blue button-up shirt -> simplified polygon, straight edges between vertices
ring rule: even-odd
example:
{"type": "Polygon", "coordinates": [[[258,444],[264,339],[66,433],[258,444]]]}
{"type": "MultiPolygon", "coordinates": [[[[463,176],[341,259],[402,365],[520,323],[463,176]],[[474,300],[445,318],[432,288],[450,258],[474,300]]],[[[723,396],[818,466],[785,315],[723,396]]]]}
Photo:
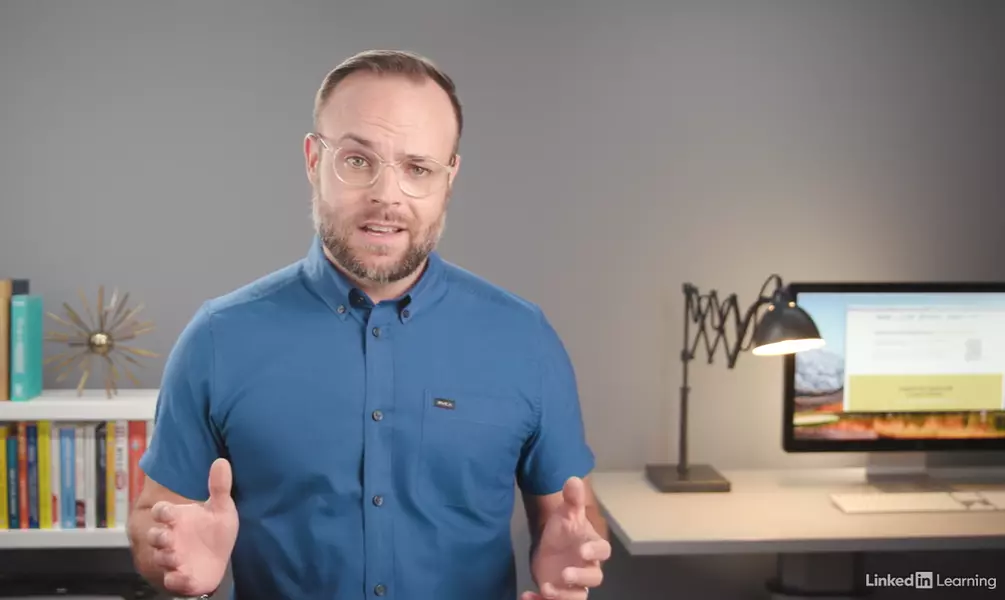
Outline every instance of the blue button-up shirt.
{"type": "Polygon", "coordinates": [[[240,528],[232,559],[235,599],[346,600],[513,600],[517,594],[510,528],[516,486],[530,494],[558,493],[569,476],[587,476],[595,462],[586,441],[573,369],[560,339],[539,308],[432,254],[420,280],[404,297],[375,304],[330,265],[316,237],[306,258],[237,290],[206,302],[182,332],[167,361],[156,411],[155,432],[140,466],[152,479],[190,500],[207,499],[209,466],[219,456],[231,461],[240,528]]]}

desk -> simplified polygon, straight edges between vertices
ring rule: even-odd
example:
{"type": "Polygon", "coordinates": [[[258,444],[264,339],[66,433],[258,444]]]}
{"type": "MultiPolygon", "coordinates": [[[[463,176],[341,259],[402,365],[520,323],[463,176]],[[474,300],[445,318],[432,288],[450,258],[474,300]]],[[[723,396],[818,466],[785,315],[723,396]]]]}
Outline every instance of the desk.
{"type": "MultiPolygon", "coordinates": [[[[864,576],[860,571],[860,553],[882,551],[1005,549],[1005,512],[897,514],[845,514],[831,503],[829,493],[870,490],[865,468],[826,468],[810,470],[724,470],[723,475],[731,481],[733,491],[721,493],[658,493],[639,471],[595,472],[591,477],[596,496],[609,522],[610,529],[631,555],[677,555],[744,553],[779,553],[779,577],[769,584],[777,598],[806,598],[809,592],[832,593],[831,598],[857,598],[863,592],[864,576]],[[809,582],[810,574],[829,573],[833,580],[809,582]]],[[[1005,477],[1001,469],[982,469],[979,473],[999,483],[958,482],[959,489],[1004,488],[1005,477]]]]}

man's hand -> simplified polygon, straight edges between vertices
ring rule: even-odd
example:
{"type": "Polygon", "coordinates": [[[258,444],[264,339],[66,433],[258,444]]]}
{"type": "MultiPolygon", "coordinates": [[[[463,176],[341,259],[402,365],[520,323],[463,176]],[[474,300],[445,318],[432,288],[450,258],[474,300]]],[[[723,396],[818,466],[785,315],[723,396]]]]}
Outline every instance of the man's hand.
{"type": "Polygon", "coordinates": [[[572,477],[563,486],[563,504],[549,516],[541,535],[531,566],[532,575],[539,588],[539,593],[525,592],[520,600],[584,600],[590,588],[599,587],[602,581],[601,563],[610,557],[611,549],[610,543],[597,533],[586,516],[586,497],[585,484],[580,478],[572,477]]]}
{"type": "Polygon", "coordinates": [[[218,458],[211,467],[209,478],[210,497],[206,503],[177,504],[161,501],[152,507],[154,524],[148,532],[148,541],[154,549],[153,563],[164,570],[164,587],[174,594],[185,596],[196,596],[213,593],[222,582],[238,533],[238,512],[231,496],[232,474],[229,462],[218,458]]]}

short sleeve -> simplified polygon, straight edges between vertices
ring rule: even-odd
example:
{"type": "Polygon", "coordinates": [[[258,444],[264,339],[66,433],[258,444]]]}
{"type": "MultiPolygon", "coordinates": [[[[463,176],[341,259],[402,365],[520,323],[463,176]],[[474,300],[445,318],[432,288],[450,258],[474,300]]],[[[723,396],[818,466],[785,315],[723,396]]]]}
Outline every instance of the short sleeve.
{"type": "Polygon", "coordinates": [[[556,331],[542,314],[540,318],[540,335],[537,341],[539,390],[539,415],[537,428],[524,447],[517,476],[520,487],[526,494],[545,495],[561,491],[567,479],[574,476],[585,477],[594,467],[595,457],[586,439],[575,373],[571,360],[556,331]]]}
{"type": "Polygon", "coordinates": [[[184,497],[198,501],[208,498],[208,476],[210,466],[214,460],[222,455],[222,443],[217,429],[211,419],[212,381],[214,352],[209,307],[205,303],[183,330],[167,358],[156,407],[152,439],[139,464],[144,473],[158,483],[184,497]]]}

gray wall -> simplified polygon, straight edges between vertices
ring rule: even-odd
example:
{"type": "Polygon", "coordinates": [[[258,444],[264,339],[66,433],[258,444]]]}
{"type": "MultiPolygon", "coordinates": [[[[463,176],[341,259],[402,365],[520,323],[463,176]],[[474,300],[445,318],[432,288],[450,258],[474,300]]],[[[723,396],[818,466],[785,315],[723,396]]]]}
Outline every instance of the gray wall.
{"type": "MultiPolygon", "coordinates": [[[[301,151],[314,93],[324,73],[347,54],[378,45],[415,49],[436,59],[456,78],[466,110],[465,157],[442,249],[446,257],[544,306],[565,340],[578,370],[587,428],[602,469],[623,469],[673,457],[682,280],[751,297],[771,271],[792,279],[1003,279],[1005,72],[1005,2],[845,1],[619,2],[588,10],[579,2],[450,1],[338,3],[139,2],[0,2],[0,272],[31,277],[50,309],[101,283],[131,291],[158,325],[146,346],[165,355],[198,304],[303,256],[310,238],[309,194],[301,151]]],[[[695,369],[692,458],[725,467],[857,464],[862,456],[786,456],[780,448],[781,363],[745,357],[731,374],[719,367],[695,369]]],[[[773,565],[769,556],[629,560],[618,547],[600,598],[756,598],[773,565]]],[[[953,556],[876,557],[870,569],[908,559],[935,569],[953,556]]],[[[994,557],[975,553],[962,563],[990,574],[994,557]]],[[[38,554],[0,558],[0,565],[42,564],[38,554]]],[[[162,359],[142,372],[144,386],[158,386],[162,359]]],[[[522,544],[526,531],[518,517],[513,529],[522,544]]]]}

